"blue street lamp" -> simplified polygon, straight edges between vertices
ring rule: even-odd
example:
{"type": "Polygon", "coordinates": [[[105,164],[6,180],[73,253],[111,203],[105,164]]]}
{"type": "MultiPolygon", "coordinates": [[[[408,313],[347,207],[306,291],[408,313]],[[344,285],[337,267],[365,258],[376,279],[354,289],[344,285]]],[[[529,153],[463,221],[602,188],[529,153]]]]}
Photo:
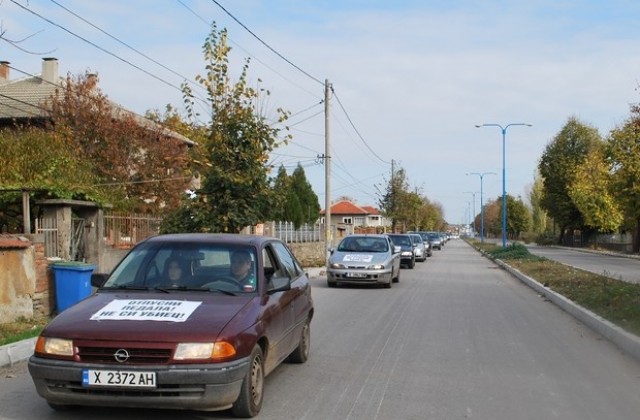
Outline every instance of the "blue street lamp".
{"type": "Polygon", "coordinates": [[[475,175],[479,176],[480,180],[480,196],[481,218],[481,242],[484,242],[484,224],[483,201],[483,177],[486,175],[498,175],[494,172],[485,172],[481,173],[473,172],[472,173],[468,173],[465,175],[475,175]]]}
{"type": "Polygon", "coordinates": [[[464,192],[464,194],[472,194],[473,200],[473,211],[472,215],[471,220],[473,224],[473,236],[474,238],[477,231],[477,226],[475,222],[476,209],[475,205],[476,201],[476,194],[478,194],[478,192],[464,192]]]}
{"type": "Polygon", "coordinates": [[[489,127],[491,126],[500,128],[502,133],[503,153],[502,183],[502,246],[501,247],[506,248],[507,236],[506,232],[507,228],[506,218],[507,212],[506,187],[506,131],[511,126],[527,126],[531,128],[532,124],[526,123],[511,123],[504,126],[493,123],[488,124],[477,124],[475,128],[485,127],[489,127]]]}

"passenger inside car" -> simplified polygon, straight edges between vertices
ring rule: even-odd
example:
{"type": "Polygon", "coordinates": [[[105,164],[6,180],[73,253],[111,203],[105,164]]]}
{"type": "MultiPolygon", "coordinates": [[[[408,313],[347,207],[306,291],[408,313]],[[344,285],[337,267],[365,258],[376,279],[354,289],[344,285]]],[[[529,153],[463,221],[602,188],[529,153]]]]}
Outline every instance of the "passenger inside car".
{"type": "Polygon", "coordinates": [[[187,265],[181,258],[175,257],[171,257],[166,260],[163,275],[164,280],[163,283],[168,286],[179,286],[184,285],[184,283],[188,274],[187,265]]]}

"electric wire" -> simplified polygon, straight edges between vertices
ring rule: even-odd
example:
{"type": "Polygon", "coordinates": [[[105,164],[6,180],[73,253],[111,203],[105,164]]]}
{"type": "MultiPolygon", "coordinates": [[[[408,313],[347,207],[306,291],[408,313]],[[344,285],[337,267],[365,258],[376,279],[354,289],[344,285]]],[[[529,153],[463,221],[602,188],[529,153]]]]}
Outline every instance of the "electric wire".
{"type": "Polygon", "coordinates": [[[371,148],[360,133],[353,122],[346,110],[335,91],[332,85],[331,90],[339,105],[342,110],[347,118],[351,126],[367,148],[374,156],[382,162],[386,164],[391,164],[391,162],[386,161],[376,154],[371,148]]]}
{"type": "Polygon", "coordinates": [[[170,87],[182,92],[180,87],[175,85],[129,61],[91,41],[58,24],[36,12],[20,4],[15,0],[9,0],[19,7],[35,16],[75,37],[109,55],[116,59],[125,63],[151,77],[170,87]]]}
{"type": "Polygon", "coordinates": [[[324,82],[317,78],[311,75],[296,65],[273,48],[259,37],[245,25],[226,9],[216,0],[210,0],[214,3],[242,27],[261,43],[279,57],[306,76],[320,84],[324,86],[324,82]]]}

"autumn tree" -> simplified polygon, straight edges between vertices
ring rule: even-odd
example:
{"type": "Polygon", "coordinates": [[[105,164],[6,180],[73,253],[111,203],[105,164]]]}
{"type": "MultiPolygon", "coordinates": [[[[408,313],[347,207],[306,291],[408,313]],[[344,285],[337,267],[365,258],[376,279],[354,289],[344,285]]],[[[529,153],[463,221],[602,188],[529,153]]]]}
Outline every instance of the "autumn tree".
{"type": "Polygon", "coordinates": [[[519,196],[517,199],[507,194],[507,236],[513,240],[519,239],[522,233],[528,231],[531,226],[531,213],[529,209],[519,196]]]}
{"type": "Polygon", "coordinates": [[[608,155],[611,161],[612,177],[612,190],[618,204],[625,218],[625,226],[635,232],[633,236],[633,252],[640,252],[640,105],[636,104],[631,106],[631,115],[622,126],[611,131],[608,141],[608,155]]]}
{"type": "Polygon", "coordinates": [[[582,214],[570,196],[569,189],[575,179],[577,168],[596,145],[602,142],[598,130],[571,117],[561,130],[547,146],[539,162],[538,169],[543,179],[544,188],[541,202],[542,206],[560,227],[560,243],[564,243],[564,235],[567,229],[584,229],[585,222],[582,214]]]}
{"type": "MultiPolygon", "coordinates": [[[[237,80],[232,82],[229,59],[230,48],[228,44],[226,29],[218,30],[214,25],[203,46],[206,73],[195,78],[206,91],[212,119],[207,129],[207,137],[202,145],[202,159],[197,169],[202,179],[201,187],[195,191],[195,197],[185,202],[182,209],[171,217],[172,230],[188,229],[207,232],[239,232],[242,228],[264,221],[268,218],[273,199],[269,181],[270,167],[267,163],[270,153],[279,142],[280,130],[271,127],[264,116],[258,114],[260,93],[248,85],[248,58],[243,66],[237,80]]],[[[196,115],[196,98],[188,85],[184,83],[183,88],[189,118],[196,115]]],[[[288,113],[278,110],[280,122],[285,120],[288,113]]]]}
{"type": "Polygon", "coordinates": [[[4,192],[0,193],[0,225],[5,230],[11,232],[20,232],[23,225],[22,216],[22,191],[29,191],[33,218],[37,216],[37,201],[48,198],[87,199],[101,202],[106,200],[105,191],[93,186],[98,182],[90,164],[67,139],[53,131],[32,127],[19,130],[4,129],[0,133],[0,187],[4,192]]]}
{"type": "Polygon", "coordinates": [[[405,171],[402,167],[397,170],[393,169],[390,178],[384,186],[384,191],[378,186],[379,203],[378,203],[382,213],[387,219],[391,220],[392,225],[391,227],[392,231],[396,231],[398,223],[404,221],[403,214],[405,203],[403,202],[404,198],[408,196],[409,186],[405,171]]]}
{"type": "Polygon", "coordinates": [[[621,225],[623,221],[623,214],[618,203],[612,193],[612,183],[610,166],[605,159],[603,147],[594,146],[592,150],[585,156],[583,162],[576,167],[574,177],[568,187],[568,195],[582,215],[586,226],[601,232],[609,232],[616,231],[621,225]]]}
{"type": "Polygon", "coordinates": [[[531,207],[531,214],[532,218],[531,231],[535,234],[539,235],[545,233],[547,230],[548,222],[547,213],[543,208],[541,203],[544,189],[544,184],[542,179],[537,172],[533,184],[529,193],[529,200],[531,207]]]}
{"type": "MultiPolygon", "coordinates": [[[[75,77],[69,76],[63,85],[47,103],[52,130],[76,149],[78,154],[91,165],[96,186],[108,192],[108,202],[118,209],[141,211],[157,211],[177,205],[189,183],[190,178],[186,172],[188,166],[187,145],[183,139],[177,138],[161,126],[121,108],[110,101],[97,86],[97,75],[87,74],[75,77]]],[[[87,183],[85,187],[93,186],[87,183]]]]}

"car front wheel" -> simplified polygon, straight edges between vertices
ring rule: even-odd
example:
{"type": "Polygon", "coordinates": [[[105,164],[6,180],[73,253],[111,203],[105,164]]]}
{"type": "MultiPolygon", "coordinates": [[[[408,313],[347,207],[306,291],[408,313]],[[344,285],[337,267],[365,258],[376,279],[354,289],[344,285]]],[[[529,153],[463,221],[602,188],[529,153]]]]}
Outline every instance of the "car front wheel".
{"type": "Polygon", "coordinates": [[[237,417],[248,418],[254,417],[260,412],[263,400],[264,382],[264,365],[263,352],[259,345],[256,345],[252,351],[249,363],[249,368],[243,380],[239,397],[233,405],[232,410],[233,415],[237,417]]]}

